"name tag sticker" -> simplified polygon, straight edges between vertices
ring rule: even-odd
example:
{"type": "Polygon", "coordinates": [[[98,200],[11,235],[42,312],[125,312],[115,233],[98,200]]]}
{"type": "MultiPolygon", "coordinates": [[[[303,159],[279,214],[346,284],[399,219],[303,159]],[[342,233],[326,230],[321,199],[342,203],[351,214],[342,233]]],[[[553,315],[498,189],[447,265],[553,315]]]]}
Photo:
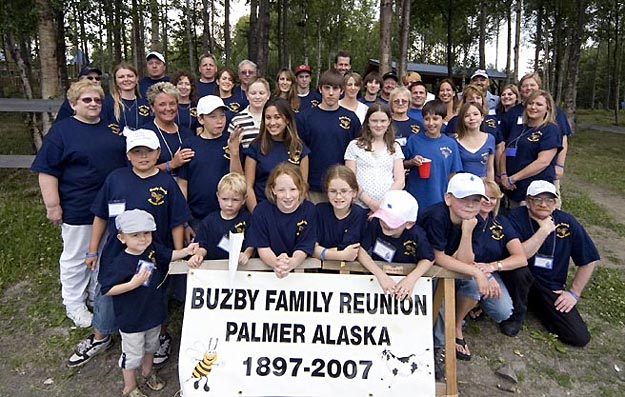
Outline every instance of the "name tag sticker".
{"type": "Polygon", "coordinates": [[[517,121],[517,125],[522,125],[523,123],[523,118],[522,116],[518,116],[517,121]]]}
{"type": "Polygon", "coordinates": [[[229,237],[227,234],[223,236],[218,244],[218,247],[225,251],[229,253],[229,237]]]}
{"type": "Polygon", "coordinates": [[[552,270],[553,266],[553,258],[548,256],[538,255],[536,255],[534,265],[537,267],[549,270],[552,270]]]}
{"type": "Polygon", "coordinates": [[[155,264],[151,262],[143,260],[139,260],[136,272],[137,274],[142,272],[143,270],[147,270],[149,275],[145,282],[141,285],[145,286],[148,286],[154,269],[155,268],[155,264]]]}
{"type": "Polygon", "coordinates": [[[510,147],[506,148],[506,156],[509,157],[515,157],[517,152],[517,148],[515,147],[510,147]]]}
{"type": "Polygon", "coordinates": [[[379,257],[388,262],[392,262],[396,251],[396,249],[389,244],[377,238],[374,248],[373,252],[379,256],[379,257]]]}
{"type": "Polygon", "coordinates": [[[407,142],[407,138],[405,137],[398,137],[400,138],[396,138],[395,140],[399,145],[403,147],[405,146],[407,142]]]}
{"type": "Polygon", "coordinates": [[[489,115],[496,115],[496,109],[489,109],[488,114],[489,115]]]}
{"type": "Polygon", "coordinates": [[[115,217],[125,211],[125,201],[121,200],[123,201],[115,201],[109,202],[108,207],[109,217],[115,217]]]}

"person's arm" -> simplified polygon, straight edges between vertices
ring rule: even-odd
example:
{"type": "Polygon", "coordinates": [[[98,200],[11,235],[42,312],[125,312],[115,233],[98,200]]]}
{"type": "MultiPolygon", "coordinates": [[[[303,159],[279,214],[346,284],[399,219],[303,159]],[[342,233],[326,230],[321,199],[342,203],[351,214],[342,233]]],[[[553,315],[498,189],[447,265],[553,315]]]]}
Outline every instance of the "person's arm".
{"type": "Polygon", "coordinates": [[[395,289],[395,294],[398,300],[403,300],[411,296],[415,285],[419,278],[423,276],[433,265],[433,261],[426,259],[422,259],[417,262],[417,266],[407,275],[398,282],[395,289]]]}
{"type": "MultiPolygon", "coordinates": [[[[393,182],[389,190],[402,190],[405,186],[405,174],[403,162],[403,159],[399,158],[394,160],[393,167],[393,182]]],[[[396,146],[396,150],[401,150],[397,144],[396,146]]]]}
{"type": "Polygon", "coordinates": [[[188,200],[188,182],[187,180],[180,177],[177,178],[177,183],[182,193],[186,200],[188,200]]]}
{"type": "Polygon", "coordinates": [[[471,219],[462,221],[461,230],[462,230],[460,242],[457,250],[453,257],[460,261],[467,264],[472,264],[475,260],[475,256],[472,245],[472,237],[473,231],[477,223],[477,218],[473,218],[471,219]]]}
{"type": "Polygon", "coordinates": [[[101,218],[95,215],[92,227],[89,246],[85,263],[91,270],[95,270],[97,262],[98,256],[98,248],[100,244],[102,237],[106,231],[107,225],[107,220],[101,218]]]}
{"type": "Polygon", "coordinates": [[[502,169],[502,159],[505,163],[505,158],[504,154],[505,148],[505,144],[503,141],[496,145],[496,146],[494,163],[496,176],[498,175],[500,178],[502,172],[505,172],[505,164],[502,169]]]}
{"type": "Polygon", "coordinates": [[[541,220],[533,218],[538,224],[539,228],[529,239],[525,240],[522,244],[526,257],[529,258],[533,257],[538,251],[543,244],[546,239],[555,229],[555,225],[551,216],[541,220]]]}
{"type": "Polygon", "coordinates": [[[176,261],[184,258],[188,256],[193,256],[198,253],[202,250],[206,252],[205,250],[199,247],[199,243],[192,243],[185,247],[180,249],[172,250],[171,261],[176,261]]]}
{"type": "Polygon", "coordinates": [[[316,242],[313,257],[323,260],[353,261],[358,257],[360,245],[359,243],[355,243],[348,246],[344,249],[340,250],[336,247],[324,247],[317,243],[316,242]],[[323,258],[320,257],[323,252],[323,258]]]}
{"type": "Polygon", "coordinates": [[[289,266],[291,271],[292,270],[296,268],[302,264],[308,256],[309,255],[305,252],[301,250],[295,250],[289,261],[289,266]]]}
{"type": "Polygon", "coordinates": [[[199,247],[195,254],[188,260],[189,267],[194,268],[198,268],[202,263],[207,253],[206,249],[199,247]]]}
{"type": "Polygon", "coordinates": [[[510,181],[514,184],[518,181],[534,176],[541,172],[548,167],[555,156],[557,152],[557,147],[552,149],[544,150],[539,152],[536,160],[535,160],[519,171],[513,175],[508,175],[509,180],[510,181]]]}
{"type": "Polygon", "coordinates": [[[305,157],[301,159],[299,167],[303,177],[304,181],[308,182],[309,168],[309,156],[305,156],[305,157]]]}
{"type": "Polygon", "coordinates": [[[174,227],[173,227],[171,231],[172,235],[173,243],[175,249],[182,249],[184,246],[184,225],[179,225],[174,227]]]}
{"type": "Polygon", "coordinates": [[[247,184],[247,191],[246,204],[249,212],[252,213],[257,204],[257,200],[255,195],[254,186],[255,182],[256,164],[257,164],[256,160],[247,155],[245,162],[245,177],[247,184]]]}
{"type": "Polygon", "coordinates": [[[170,172],[174,169],[176,169],[189,162],[193,159],[195,153],[192,149],[188,148],[184,148],[180,147],[174,154],[172,159],[164,163],[158,164],[157,166],[161,171],[170,172]]]}
{"type": "Polygon", "coordinates": [[[227,142],[230,155],[229,172],[244,173],[242,163],[241,165],[240,150],[241,135],[242,129],[239,125],[233,129],[233,130],[229,137],[227,142]]]}
{"type": "Polygon", "coordinates": [[[251,257],[253,256],[254,252],[254,248],[252,247],[248,247],[248,248],[241,252],[240,252],[238,260],[238,264],[241,265],[246,265],[251,257]]]}
{"type": "Polygon", "coordinates": [[[148,269],[144,269],[140,272],[135,274],[130,281],[120,284],[114,286],[104,295],[111,296],[118,295],[126,293],[135,289],[139,287],[150,277],[151,273],[148,269]]]}
{"type": "Polygon", "coordinates": [[[395,289],[396,285],[395,281],[391,278],[379,267],[375,263],[367,251],[360,246],[358,256],[358,262],[375,276],[381,288],[385,294],[391,294],[395,293],[395,289]]]}
{"type": "Polygon", "coordinates": [[[562,139],[562,147],[561,151],[557,155],[555,168],[556,178],[558,180],[563,178],[566,159],[568,148],[568,136],[563,134],[562,139]]]}
{"type": "Polygon", "coordinates": [[[62,222],[62,218],[63,212],[60,203],[60,198],[58,188],[58,178],[49,174],[39,173],[38,178],[40,188],[46,211],[47,218],[53,225],[60,225],[62,222]]]}
{"type": "Polygon", "coordinates": [[[451,271],[471,276],[476,281],[480,295],[487,296],[489,292],[488,282],[485,275],[478,267],[462,262],[455,258],[445,253],[444,251],[434,250],[435,259],[435,263],[444,268],[451,271]]]}
{"type": "Polygon", "coordinates": [[[589,281],[596,265],[596,261],[583,266],[579,266],[572,281],[569,291],[558,290],[553,292],[560,295],[556,300],[554,304],[557,310],[564,312],[568,312],[575,306],[585,287],[589,281]]]}
{"type": "Polygon", "coordinates": [[[495,155],[491,154],[488,157],[486,168],[486,176],[487,180],[490,180],[494,181],[495,179],[495,170],[494,165],[495,159],[495,155]]]}

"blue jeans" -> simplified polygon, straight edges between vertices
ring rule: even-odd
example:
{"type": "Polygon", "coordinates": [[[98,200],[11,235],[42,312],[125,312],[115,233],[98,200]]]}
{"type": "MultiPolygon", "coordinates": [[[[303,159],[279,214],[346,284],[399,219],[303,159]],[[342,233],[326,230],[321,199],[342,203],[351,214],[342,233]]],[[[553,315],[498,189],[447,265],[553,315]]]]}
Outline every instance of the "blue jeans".
{"type": "Polygon", "coordinates": [[[117,332],[119,328],[118,327],[115,316],[112,296],[101,295],[100,284],[97,285],[93,314],[92,327],[105,335],[110,335],[117,332]]]}
{"type": "Polygon", "coordinates": [[[499,298],[482,298],[479,294],[477,284],[474,279],[468,279],[456,280],[456,294],[462,296],[470,298],[481,302],[481,306],[485,313],[497,323],[499,323],[507,319],[511,316],[513,309],[513,304],[509,293],[506,287],[498,273],[491,273],[500,286],[501,294],[499,298]]]}

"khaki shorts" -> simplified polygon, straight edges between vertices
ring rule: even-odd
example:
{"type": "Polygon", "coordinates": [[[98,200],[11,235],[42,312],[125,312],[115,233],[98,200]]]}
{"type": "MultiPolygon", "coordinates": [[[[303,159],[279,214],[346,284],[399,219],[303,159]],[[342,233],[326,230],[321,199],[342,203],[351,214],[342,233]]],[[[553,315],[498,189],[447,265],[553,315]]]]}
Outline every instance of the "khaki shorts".
{"type": "Polygon", "coordinates": [[[119,331],[122,338],[122,353],[119,360],[119,366],[123,369],[135,369],[140,367],[145,354],[155,353],[158,349],[160,345],[159,338],[161,327],[160,325],[146,331],[133,333],[126,333],[119,331]]]}

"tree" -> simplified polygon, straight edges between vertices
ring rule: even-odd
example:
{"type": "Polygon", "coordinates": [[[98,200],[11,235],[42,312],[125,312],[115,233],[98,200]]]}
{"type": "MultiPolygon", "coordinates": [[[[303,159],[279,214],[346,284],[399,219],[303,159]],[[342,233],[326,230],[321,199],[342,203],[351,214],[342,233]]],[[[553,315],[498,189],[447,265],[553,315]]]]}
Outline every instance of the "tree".
{"type": "Polygon", "coordinates": [[[381,75],[388,72],[392,69],[391,38],[392,5],[392,0],[380,0],[380,56],[379,71],[381,75]]]}
{"type": "MultiPolygon", "coordinates": [[[[39,18],[38,25],[40,56],[41,82],[41,97],[45,99],[58,97],[59,91],[59,77],[57,65],[56,49],[57,45],[56,32],[56,28],[54,18],[54,12],[49,1],[41,0],[37,0],[37,5],[39,18]]],[[[45,135],[50,128],[52,123],[51,115],[47,113],[42,113],[42,117],[43,129],[41,135],[45,135]]],[[[35,142],[36,146],[41,143],[37,136],[35,142]]]]}

